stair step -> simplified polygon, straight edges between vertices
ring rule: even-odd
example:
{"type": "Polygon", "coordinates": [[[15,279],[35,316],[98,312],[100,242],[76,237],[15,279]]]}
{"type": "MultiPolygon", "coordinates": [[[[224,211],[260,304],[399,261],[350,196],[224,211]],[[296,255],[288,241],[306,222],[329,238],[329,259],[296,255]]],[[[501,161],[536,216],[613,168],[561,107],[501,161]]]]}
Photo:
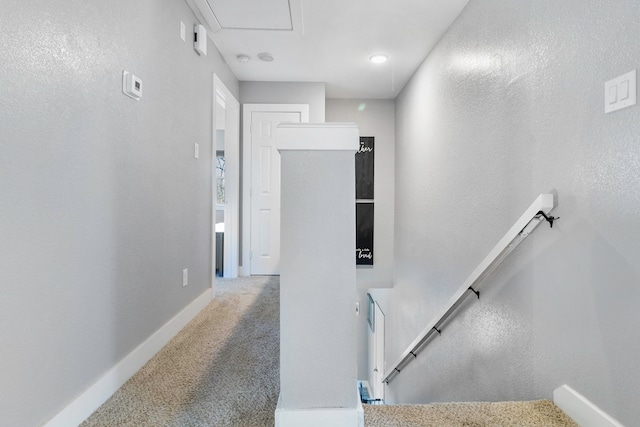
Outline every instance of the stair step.
{"type": "Polygon", "coordinates": [[[395,427],[420,426],[475,427],[579,427],[550,400],[519,402],[481,402],[459,403],[437,403],[422,405],[363,405],[365,422],[365,427],[395,427]]]}

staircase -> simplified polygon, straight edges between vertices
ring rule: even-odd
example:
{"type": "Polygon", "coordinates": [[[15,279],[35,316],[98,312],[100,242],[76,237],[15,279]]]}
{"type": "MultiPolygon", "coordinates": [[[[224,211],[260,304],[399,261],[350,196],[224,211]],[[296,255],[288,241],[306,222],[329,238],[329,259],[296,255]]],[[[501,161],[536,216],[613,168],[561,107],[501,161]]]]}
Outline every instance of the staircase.
{"type": "MultiPolygon", "coordinates": [[[[364,411],[364,427],[444,426],[451,427],[526,427],[531,426],[562,427],[573,427],[578,425],[550,400],[514,402],[435,403],[424,405],[385,405],[379,400],[369,398],[368,387],[363,386],[361,381],[360,393],[364,411]]],[[[550,212],[555,206],[554,196],[550,194],[541,194],[525,212],[471,274],[446,305],[420,333],[385,374],[383,381],[387,386],[410,363],[419,357],[419,353],[434,339],[440,335],[449,317],[455,315],[460,305],[472,294],[479,299],[480,293],[479,288],[491,273],[539,224],[546,220],[552,226],[557,218],[550,216],[550,212]]]]}
{"type": "Polygon", "coordinates": [[[579,427],[550,400],[538,400],[521,402],[484,402],[462,403],[437,403],[422,405],[364,405],[364,427],[433,427],[437,426],[458,427],[579,427]]]}
{"type": "MultiPolygon", "coordinates": [[[[508,402],[436,403],[421,405],[385,405],[381,399],[371,399],[367,381],[360,381],[359,386],[364,415],[364,427],[419,427],[423,426],[468,427],[580,427],[625,427],[565,383],[553,391],[553,401],[547,400],[508,402]]],[[[480,298],[480,287],[493,270],[543,221],[548,221],[550,228],[558,218],[550,215],[555,206],[555,199],[553,194],[541,194],[509,230],[467,279],[449,301],[426,326],[401,354],[395,363],[386,372],[382,382],[388,386],[412,361],[424,356],[420,354],[429,343],[441,335],[448,319],[456,314],[460,305],[471,295],[480,298]]]]}

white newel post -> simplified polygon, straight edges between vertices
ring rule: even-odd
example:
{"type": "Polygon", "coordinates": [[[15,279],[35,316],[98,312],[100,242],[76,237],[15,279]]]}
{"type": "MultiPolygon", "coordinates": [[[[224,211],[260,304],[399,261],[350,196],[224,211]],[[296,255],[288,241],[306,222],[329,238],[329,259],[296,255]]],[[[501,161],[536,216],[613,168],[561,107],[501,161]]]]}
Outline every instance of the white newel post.
{"type": "Polygon", "coordinates": [[[278,147],[281,157],[281,213],[280,344],[280,395],[275,417],[277,427],[356,427],[362,425],[362,408],[357,394],[355,309],[356,291],[355,245],[355,153],[359,146],[359,134],[356,125],[348,123],[326,123],[322,124],[281,124],[278,128],[278,147]]]}

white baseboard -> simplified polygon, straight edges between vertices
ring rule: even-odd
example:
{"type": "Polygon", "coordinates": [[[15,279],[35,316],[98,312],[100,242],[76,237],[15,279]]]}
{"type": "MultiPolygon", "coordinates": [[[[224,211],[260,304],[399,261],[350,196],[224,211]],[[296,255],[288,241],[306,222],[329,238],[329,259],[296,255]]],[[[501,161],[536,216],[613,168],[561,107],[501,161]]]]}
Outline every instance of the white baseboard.
{"type": "Polygon", "coordinates": [[[624,427],[623,425],[611,417],[583,396],[567,385],[564,385],[553,391],[553,401],[561,410],[582,427],[624,427]]]}
{"type": "Polygon", "coordinates": [[[364,427],[364,412],[358,393],[357,406],[354,408],[325,408],[303,409],[285,409],[281,407],[280,397],[275,413],[275,427],[325,427],[329,426],[334,427],[364,427]]]}
{"type": "Polygon", "coordinates": [[[43,427],[64,427],[77,426],[85,420],[142,367],[207,305],[214,298],[211,287],[192,302],[119,362],[101,378],[78,397],[52,419],[43,427]]]}

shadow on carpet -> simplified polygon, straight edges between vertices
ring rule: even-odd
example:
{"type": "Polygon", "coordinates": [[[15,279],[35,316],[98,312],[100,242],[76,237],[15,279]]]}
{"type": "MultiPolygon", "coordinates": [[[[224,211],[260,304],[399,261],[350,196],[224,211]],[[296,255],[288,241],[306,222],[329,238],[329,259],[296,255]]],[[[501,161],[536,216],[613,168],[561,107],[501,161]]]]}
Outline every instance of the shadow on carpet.
{"type": "Polygon", "coordinates": [[[230,280],[216,279],[216,298],[154,357],[90,417],[80,427],[117,426],[155,427],[164,426],[205,426],[240,427],[273,426],[279,390],[279,277],[250,277],[230,280]]]}

